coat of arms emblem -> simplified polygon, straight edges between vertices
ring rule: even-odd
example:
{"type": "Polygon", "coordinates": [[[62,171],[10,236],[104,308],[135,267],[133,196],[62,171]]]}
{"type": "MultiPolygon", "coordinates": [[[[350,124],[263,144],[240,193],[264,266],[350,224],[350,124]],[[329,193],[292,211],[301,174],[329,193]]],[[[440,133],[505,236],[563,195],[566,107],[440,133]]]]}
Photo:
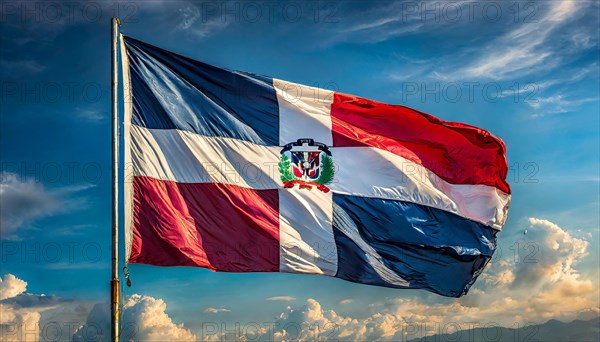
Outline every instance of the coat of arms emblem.
{"type": "Polygon", "coordinates": [[[291,143],[286,144],[281,151],[281,156],[279,164],[279,171],[285,188],[293,188],[296,184],[301,189],[311,190],[314,185],[319,191],[328,192],[331,190],[326,186],[333,181],[335,171],[332,157],[328,147],[324,144],[316,142],[312,139],[303,138],[291,143]]]}

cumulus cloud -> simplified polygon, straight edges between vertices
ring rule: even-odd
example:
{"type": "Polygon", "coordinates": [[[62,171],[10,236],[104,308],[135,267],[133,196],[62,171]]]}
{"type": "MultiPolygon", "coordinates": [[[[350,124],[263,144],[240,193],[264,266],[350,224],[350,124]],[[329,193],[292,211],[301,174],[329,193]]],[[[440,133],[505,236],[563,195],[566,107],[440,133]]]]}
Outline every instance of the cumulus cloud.
{"type": "Polygon", "coordinates": [[[15,308],[9,305],[4,304],[0,304],[0,313],[2,313],[0,320],[0,335],[3,341],[9,342],[14,341],[39,341],[39,323],[41,315],[38,311],[30,309],[26,310],[15,308]]]}
{"type": "MultiPolygon", "coordinates": [[[[309,299],[299,307],[289,307],[275,319],[271,327],[248,332],[248,336],[238,336],[249,340],[303,341],[328,339],[357,340],[403,341],[435,334],[440,334],[477,327],[496,326],[511,327],[542,323],[551,319],[566,321],[577,319],[591,319],[600,316],[598,284],[595,279],[589,279],[577,270],[578,264],[588,256],[589,243],[548,220],[529,218],[526,235],[519,235],[521,240],[498,260],[493,260],[468,294],[461,298],[430,301],[427,297],[393,298],[370,304],[367,310],[358,316],[343,314],[322,306],[316,299],[309,299]]],[[[3,340],[37,340],[36,329],[44,320],[43,316],[65,305],[64,301],[52,296],[25,294],[27,283],[12,275],[5,275],[0,281],[0,324],[3,340]]],[[[197,340],[198,336],[182,324],[175,323],[167,313],[167,304],[161,299],[136,294],[125,298],[122,309],[122,339],[138,341],[197,340]]],[[[110,330],[108,303],[96,305],[91,309],[74,304],[67,314],[87,317],[73,335],[73,341],[105,340],[110,330]]],[[[203,310],[208,313],[230,312],[228,308],[219,307],[203,310]]],[[[291,296],[274,296],[269,300],[288,300],[291,296]]],[[[220,340],[223,336],[212,334],[204,338],[220,340]]],[[[347,298],[340,300],[340,305],[354,302],[347,298]]]]}
{"type": "Polygon", "coordinates": [[[40,319],[43,312],[52,309],[62,301],[58,297],[52,296],[25,294],[27,283],[11,274],[7,274],[0,278],[0,340],[5,341],[39,341],[40,335],[40,319]]]}
{"type": "Polygon", "coordinates": [[[555,284],[559,281],[578,273],[572,268],[575,264],[588,254],[587,249],[589,245],[587,241],[574,237],[557,225],[547,220],[533,218],[529,218],[530,227],[527,234],[528,240],[534,242],[533,244],[529,243],[519,244],[518,259],[516,260],[514,287],[543,285],[550,283],[555,284]]]}
{"type": "MultiPolygon", "coordinates": [[[[110,335],[110,311],[108,303],[100,303],[93,306],[87,303],[71,301],[54,296],[38,295],[26,293],[27,282],[9,273],[0,278],[0,341],[11,341],[70,340],[72,335],[72,341],[106,341],[110,335]]],[[[180,324],[175,324],[166,312],[167,305],[163,300],[138,294],[134,294],[126,298],[122,306],[122,329],[121,334],[122,340],[149,341],[165,341],[169,340],[190,341],[196,340],[196,336],[180,324]]]]}
{"type": "Polygon", "coordinates": [[[167,304],[161,299],[153,298],[153,297],[134,294],[128,298],[123,306],[123,322],[125,325],[136,326],[134,339],[144,341],[153,341],[182,340],[189,341],[197,339],[191,332],[183,327],[183,324],[175,324],[166,312],[167,304]]]}
{"type": "Polygon", "coordinates": [[[353,340],[357,341],[376,340],[405,340],[402,336],[403,332],[402,325],[403,321],[399,316],[389,313],[377,313],[365,318],[359,319],[340,315],[333,310],[323,309],[320,303],[313,299],[308,299],[305,305],[299,309],[288,308],[278,319],[275,324],[277,328],[272,337],[277,341],[297,340],[302,341],[311,341],[320,340],[324,338],[334,340],[353,340]]]}
{"type": "MultiPolygon", "coordinates": [[[[187,329],[181,324],[175,324],[166,312],[167,305],[163,300],[147,296],[137,294],[133,294],[126,299],[122,307],[121,336],[121,340],[134,341],[191,341],[196,340],[196,336],[187,329]]],[[[96,304],[88,316],[86,323],[77,331],[73,337],[73,341],[90,341],[88,340],[101,341],[106,340],[110,333],[110,321],[109,323],[110,312],[108,303],[96,304]]]]}
{"type": "Polygon", "coordinates": [[[600,316],[598,284],[590,279],[585,279],[576,269],[577,264],[587,256],[588,242],[575,237],[565,230],[550,221],[530,217],[527,237],[518,243],[514,255],[510,253],[500,260],[494,260],[467,296],[453,300],[448,303],[431,303],[419,298],[394,298],[372,305],[372,315],[360,318],[341,315],[335,311],[323,308],[316,300],[310,299],[300,308],[289,308],[276,319],[273,337],[277,340],[314,340],[322,338],[345,340],[405,340],[490,325],[512,327],[516,324],[542,323],[551,319],[570,321],[576,319],[590,319],[600,316]]]}
{"type": "Polygon", "coordinates": [[[22,293],[26,290],[27,283],[11,274],[7,274],[3,276],[5,277],[0,277],[0,301],[5,299],[14,297],[22,293]]]}

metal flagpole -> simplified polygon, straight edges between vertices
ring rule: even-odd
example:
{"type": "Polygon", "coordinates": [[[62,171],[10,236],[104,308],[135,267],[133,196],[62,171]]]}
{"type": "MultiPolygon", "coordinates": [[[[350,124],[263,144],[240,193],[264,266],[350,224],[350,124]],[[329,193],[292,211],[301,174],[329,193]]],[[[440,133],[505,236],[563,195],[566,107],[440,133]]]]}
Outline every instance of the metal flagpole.
{"type": "Polygon", "coordinates": [[[118,18],[111,18],[111,25],[112,43],[111,47],[112,61],[111,65],[112,71],[112,167],[112,261],[111,300],[111,341],[116,342],[119,340],[119,295],[120,285],[118,275],[118,146],[119,138],[118,115],[118,71],[117,50],[118,26],[120,22],[118,18]]]}

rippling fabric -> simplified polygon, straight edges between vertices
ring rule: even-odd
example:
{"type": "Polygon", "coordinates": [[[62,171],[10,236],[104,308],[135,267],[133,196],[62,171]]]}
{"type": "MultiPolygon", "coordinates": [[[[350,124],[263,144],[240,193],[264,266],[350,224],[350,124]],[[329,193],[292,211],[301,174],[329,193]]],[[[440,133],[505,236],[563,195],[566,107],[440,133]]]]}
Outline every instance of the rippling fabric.
{"type": "Polygon", "coordinates": [[[254,74],[224,69],[181,56],[129,37],[121,37],[121,50],[124,80],[125,237],[127,262],[165,266],[195,266],[222,272],[282,272],[326,275],[357,283],[396,288],[424,289],[444,296],[459,297],[466,294],[495,252],[498,234],[507,220],[511,194],[506,178],[506,150],[503,142],[485,130],[464,124],[447,122],[416,110],[254,74]],[[327,185],[300,179],[285,183],[283,149],[299,141],[315,141],[333,160],[333,177],[327,185]]]}
{"type": "Polygon", "coordinates": [[[336,93],[331,108],[334,146],[372,146],[392,152],[426,167],[441,178],[453,184],[483,184],[493,186],[510,195],[510,187],[506,179],[508,169],[506,161],[506,149],[503,142],[483,129],[461,123],[444,121],[425,113],[403,106],[387,104],[350,95],[336,93]]]}
{"type": "Polygon", "coordinates": [[[131,85],[138,96],[134,96],[132,123],[141,127],[165,129],[179,129],[205,135],[237,138],[263,145],[277,145],[279,141],[279,117],[277,100],[271,78],[240,72],[234,72],[184,57],[164,50],[132,38],[125,37],[130,67],[131,85]]]}
{"type": "Polygon", "coordinates": [[[333,226],[338,252],[338,268],[336,276],[351,281],[389,287],[410,288],[424,288],[448,296],[457,296],[463,294],[474,277],[481,272],[483,268],[491,258],[496,248],[496,230],[442,210],[407,202],[333,194],[333,226]]]}

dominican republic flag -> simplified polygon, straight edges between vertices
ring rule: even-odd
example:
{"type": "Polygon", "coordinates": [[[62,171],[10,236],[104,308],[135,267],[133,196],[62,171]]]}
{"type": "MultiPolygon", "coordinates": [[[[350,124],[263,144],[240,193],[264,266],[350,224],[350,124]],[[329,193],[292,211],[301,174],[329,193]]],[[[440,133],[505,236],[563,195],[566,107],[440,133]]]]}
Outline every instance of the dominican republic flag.
{"type": "Polygon", "coordinates": [[[497,236],[507,218],[510,198],[504,143],[485,130],[460,123],[446,122],[416,110],[249,73],[223,69],[172,53],[132,38],[120,36],[124,87],[125,229],[127,262],[165,266],[196,266],[224,272],[284,272],[328,275],[359,283],[398,288],[424,289],[446,296],[458,297],[465,294],[493,255],[497,236]]]}

